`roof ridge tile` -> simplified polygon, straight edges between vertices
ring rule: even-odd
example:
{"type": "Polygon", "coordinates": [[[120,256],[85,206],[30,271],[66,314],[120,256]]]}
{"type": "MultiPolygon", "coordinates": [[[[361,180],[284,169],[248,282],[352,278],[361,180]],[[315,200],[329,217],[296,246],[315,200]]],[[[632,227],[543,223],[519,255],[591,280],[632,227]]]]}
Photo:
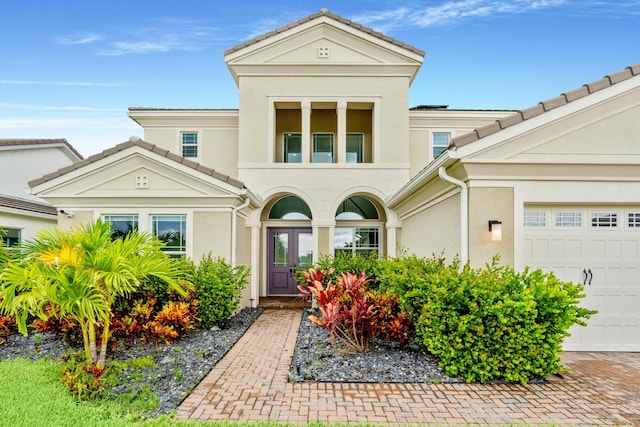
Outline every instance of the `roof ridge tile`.
{"type": "Polygon", "coordinates": [[[71,165],[64,167],[28,182],[29,187],[34,187],[78,169],[132,147],[140,147],[154,153],[203,173],[209,175],[240,189],[246,189],[244,183],[209,167],[169,151],[156,145],[140,139],[135,142],[131,140],[120,143],[113,147],[106,149],[87,158],[75,162],[71,165]]]}
{"type": "Polygon", "coordinates": [[[601,79],[585,84],[578,88],[562,93],[560,96],[543,101],[534,106],[521,110],[512,115],[497,120],[499,127],[492,124],[476,129],[459,137],[452,139],[450,146],[460,147],[476,141],[479,139],[500,131],[539,115],[577,100],[631,78],[640,75],[640,63],[628,66],[622,70],[608,75],[601,79]]]}

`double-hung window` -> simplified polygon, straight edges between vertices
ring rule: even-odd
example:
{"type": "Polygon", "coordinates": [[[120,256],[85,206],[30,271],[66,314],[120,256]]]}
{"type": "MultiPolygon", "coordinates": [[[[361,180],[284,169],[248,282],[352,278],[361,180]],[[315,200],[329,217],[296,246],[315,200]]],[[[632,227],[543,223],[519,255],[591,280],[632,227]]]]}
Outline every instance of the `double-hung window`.
{"type": "Polygon", "coordinates": [[[301,163],[302,159],[302,138],[300,133],[285,133],[283,145],[284,145],[284,163],[301,163]]]}
{"type": "Polygon", "coordinates": [[[334,135],[330,133],[314,133],[313,136],[313,163],[334,163],[334,135]]]}
{"type": "Polygon", "coordinates": [[[449,145],[450,141],[450,133],[433,133],[433,138],[432,142],[433,150],[433,159],[437,158],[440,154],[446,150],[449,145]]]}
{"type": "Polygon", "coordinates": [[[364,139],[364,135],[361,133],[348,133],[346,136],[346,163],[363,163],[364,139]]]}
{"type": "Polygon", "coordinates": [[[186,215],[152,215],[152,232],[156,235],[159,240],[163,241],[165,245],[162,249],[172,257],[180,257],[186,255],[186,215]]]}
{"type": "Polygon", "coordinates": [[[361,255],[366,256],[374,251],[379,252],[379,228],[375,227],[336,227],[334,235],[335,254],[342,253],[347,253],[353,255],[361,255]]]}
{"type": "Polygon", "coordinates": [[[198,158],[198,132],[181,132],[181,156],[189,158],[198,158]]]}

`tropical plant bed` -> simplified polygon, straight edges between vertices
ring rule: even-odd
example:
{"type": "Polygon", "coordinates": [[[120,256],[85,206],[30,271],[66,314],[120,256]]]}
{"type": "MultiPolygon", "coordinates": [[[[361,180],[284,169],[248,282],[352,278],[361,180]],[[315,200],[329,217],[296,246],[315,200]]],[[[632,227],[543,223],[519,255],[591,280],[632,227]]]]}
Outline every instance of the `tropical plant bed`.
{"type": "Polygon", "coordinates": [[[297,340],[290,373],[290,381],[297,382],[313,381],[320,382],[355,382],[378,383],[449,383],[462,381],[446,375],[433,356],[422,351],[413,343],[402,349],[397,343],[381,340],[373,340],[366,352],[350,353],[335,349],[331,344],[329,334],[325,329],[314,324],[308,319],[309,315],[320,315],[314,309],[303,310],[301,324],[297,340]]]}
{"type": "MultiPolygon", "coordinates": [[[[239,312],[222,328],[215,327],[209,330],[195,330],[177,339],[170,345],[152,343],[144,345],[138,344],[126,349],[117,349],[109,355],[107,366],[113,370],[119,370],[118,381],[107,385],[108,391],[114,398],[126,401],[143,395],[148,400],[147,405],[137,408],[150,417],[168,413],[179,405],[188,394],[240,338],[261,313],[262,309],[244,309],[239,312]]],[[[55,335],[31,333],[27,337],[17,334],[7,337],[5,343],[0,345],[0,361],[16,358],[23,358],[32,360],[48,357],[58,359],[68,352],[68,347],[55,335]]]]}
{"type": "MultiPolygon", "coordinates": [[[[319,311],[312,309],[305,309],[302,314],[302,318],[292,362],[289,378],[290,382],[332,382],[365,383],[464,383],[461,379],[447,376],[435,357],[419,348],[414,342],[403,348],[396,343],[383,340],[373,340],[367,352],[355,353],[346,353],[335,349],[331,344],[329,333],[323,328],[313,323],[308,319],[309,315],[319,315],[319,311]]],[[[531,378],[529,383],[542,383],[545,379],[531,378]]],[[[484,383],[505,384],[504,380],[493,380],[484,383]]]]}

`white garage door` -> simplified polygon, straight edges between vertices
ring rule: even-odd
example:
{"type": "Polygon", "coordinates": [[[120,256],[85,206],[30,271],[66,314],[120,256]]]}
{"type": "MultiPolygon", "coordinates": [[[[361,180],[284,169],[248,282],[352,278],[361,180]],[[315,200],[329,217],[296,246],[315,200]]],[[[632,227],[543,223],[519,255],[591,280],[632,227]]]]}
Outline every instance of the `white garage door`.
{"type": "Polygon", "coordinates": [[[640,351],[640,208],[624,208],[526,207],[524,214],[524,264],[547,271],[553,271],[561,280],[585,283],[585,297],[581,305],[599,311],[588,322],[588,327],[576,326],[570,330],[571,336],[565,340],[563,348],[568,351],[640,351]]]}

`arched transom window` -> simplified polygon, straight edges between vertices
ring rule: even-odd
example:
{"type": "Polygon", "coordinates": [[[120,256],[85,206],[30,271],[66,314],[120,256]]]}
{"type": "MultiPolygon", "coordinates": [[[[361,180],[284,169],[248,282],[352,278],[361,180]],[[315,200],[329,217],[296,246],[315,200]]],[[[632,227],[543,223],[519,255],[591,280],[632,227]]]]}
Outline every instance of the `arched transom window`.
{"type": "Polygon", "coordinates": [[[269,219],[296,220],[311,220],[312,218],[311,210],[305,202],[296,196],[286,196],[277,201],[272,207],[269,213],[269,219]]]}

